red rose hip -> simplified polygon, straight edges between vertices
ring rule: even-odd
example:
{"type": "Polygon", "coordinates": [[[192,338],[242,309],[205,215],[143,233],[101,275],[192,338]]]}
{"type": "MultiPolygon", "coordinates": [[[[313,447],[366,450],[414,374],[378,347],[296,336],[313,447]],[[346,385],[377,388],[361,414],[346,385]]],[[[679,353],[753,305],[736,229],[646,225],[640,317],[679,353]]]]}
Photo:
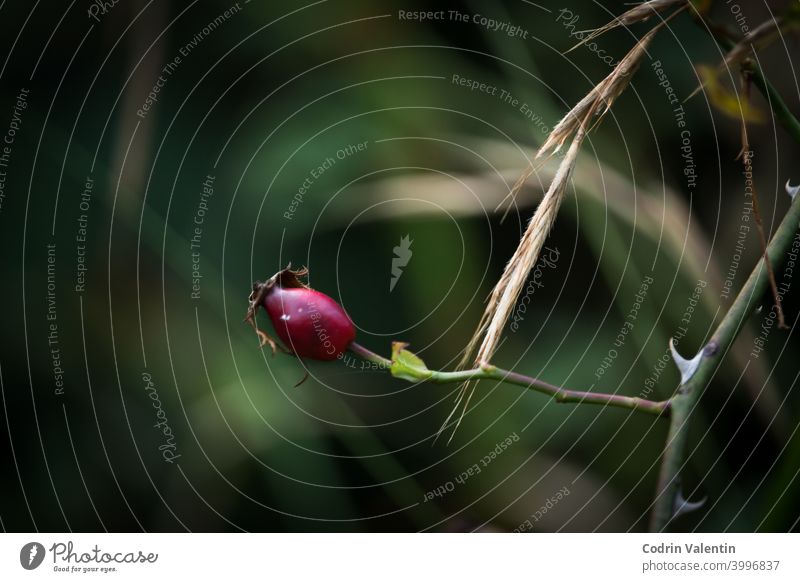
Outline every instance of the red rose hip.
{"type": "Polygon", "coordinates": [[[299,357],[325,361],[337,359],[350,345],[355,337],[354,325],[342,307],[332,298],[305,285],[298,278],[307,274],[307,270],[293,271],[288,268],[277,273],[265,283],[259,282],[254,283],[246,320],[252,324],[261,341],[261,347],[268,343],[274,352],[277,344],[266,334],[258,328],[254,319],[259,306],[265,309],[277,334],[289,351],[299,357]]]}

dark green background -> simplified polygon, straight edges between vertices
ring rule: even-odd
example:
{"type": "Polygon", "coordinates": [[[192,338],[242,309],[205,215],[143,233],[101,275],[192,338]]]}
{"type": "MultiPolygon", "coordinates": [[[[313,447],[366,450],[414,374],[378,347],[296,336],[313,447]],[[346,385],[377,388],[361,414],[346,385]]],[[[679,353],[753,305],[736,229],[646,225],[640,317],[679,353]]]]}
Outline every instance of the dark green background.
{"type": "MultiPolygon", "coordinates": [[[[449,447],[431,440],[451,406],[456,386],[412,385],[377,371],[364,372],[336,363],[306,363],[313,377],[296,389],[304,368],[292,357],[263,355],[242,319],[252,280],[267,277],[289,262],[311,268],[311,285],[341,301],[359,328],[359,342],[388,356],[391,340],[405,340],[434,368],[453,368],[483,309],[483,302],[513,251],[553,168],[532,181],[505,223],[494,209],[544,136],[541,128],[498,98],[452,84],[454,74],[507,89],[550,127],[610,69],[585,46],[563,55],[576,41],[556,18],[563,7],[580,15],[578,30],[598,27],[626,8],[623,3],[541,2],[551,13],[523,1],[440,3],[329,0],[312,5],[251,1],[197,45],[169,78],[145,120],[136,116],[164,65],[231,3],[120,2],[96,23],[86,16],[90,3],[35,3],[10,0],[0,8],[0,55],[3,61],[0,131],[5,133],[19,88],[30,88],[29,105],[15,140],[0,220],[2,271],[2,425],[0,432],[0,519],[5,530],[342,531],[516,529],[563,487],[571,492],[534,525],[534,531],[644,530],[667,423],[623,411],[561,405],[517,387],[480,383],[471,408],[449,447]],[[516,40],[472,23],[398,20],[398,10],[453,9],[515,23],[530,33],[516,40]],[[47,337],[47,244],[56,244],[57,321],[66,387],[56,395],[47,337]],[[201,300],[190,299],[192,222],[206,175],[216,176],[201,240],[201,300]],[[89,214],[87,289],[75,293],[76,235],[81,190],[88,174],[95,183],[89,214]],[[151,374],[181,456],[174,465],[162,461],[155,413],[141,378],[151,374]],[[290,222],[282,216],[309,172],[342,147],[368,141],[367,150],[338,161],[313,184],[290,222]],[[446,495],[424,503],[425,493],[457,478],[513,433],[520,439],[481,471],[446,495]],[[389,293],[392,248],[408,233],[414,254],[395,290],[389,293]]],[[[636,395],[674,334],[698,279],[709,282],[680,347],[685,356],[698,349],[728,303],[719,294],[734,252],[744,197],[737,123],[714,110],[702,93],[685,105],[699,180],[691,192],[683,179],[680,132],[647,58],[632,85],[584,147],[576,175],[548,244],[560,252],[557,268],[546,270],[518,332],[508,334],[495,363],[574,388],[589,389],[647,273],[655,278],[634,329],[612,366],[593,389],[636,395]]],[[[797,527],[799,454],[795,288],[785,300],[790,333],[773,329],[760,359],[748,357],[764,316],[755,316],[709,388],[694,421],[684,487],[690,500],[709,498],[705,508],[674,523],[675,530],[786,531],[797,527]]],[[[774,228],[789,203],[782,184],[800,180],[797,143],[770,120],[765,102],[753,96],[768,121],[751,129],[757,181],[767,229],[774,228]]],[[[654,41],[649,56],[661,62],[681,99],[696,87],[695,65],[719,63],[720,51],[689,15],[680,15],[654,41]]],[[[798,39],[790,35],[758,54],[767,73],[795,113],[800,113],[794,64],[798,39]]],[[[598,45],[620,59],[651,23],[602,36],[598,45]]],[[[738,289],[758,257],[758,242],[752,231],[733,286],[738,289]]],[[[670,363],[652,397],[668,398],[679,378],[670,363]]],[[[741,3],[752,25],[770,17],[760,1],[741,3]]],[[[736,31],[729,8],[716,1],[713,20],[736,31]]]]}

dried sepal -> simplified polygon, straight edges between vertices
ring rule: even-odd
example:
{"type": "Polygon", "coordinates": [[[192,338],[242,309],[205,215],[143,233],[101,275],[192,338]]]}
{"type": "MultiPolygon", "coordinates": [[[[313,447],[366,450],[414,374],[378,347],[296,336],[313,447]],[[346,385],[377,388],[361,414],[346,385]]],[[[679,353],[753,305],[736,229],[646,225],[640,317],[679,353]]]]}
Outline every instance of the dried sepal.
{"type": "Polygon", "coordinates": [[[298,270],[291,270],[291,262],[286,268],[276,273],[265,282],[257,281],[253,283],[251,294],[248,298],[248,307],[244,321],[252,326],[259,340],[259,347],[263,348],[266,344],[270,346],[273,356],[278,348],[286,353],[292,353],[279,344],[277,344],[271,336],[259,328],[256,320],[257,310],[261,305],[266,294],[275,286],[286,288],[308,288],[308,286],[299,279],[308,275],[308,269],[304,267],[298,270]]]}

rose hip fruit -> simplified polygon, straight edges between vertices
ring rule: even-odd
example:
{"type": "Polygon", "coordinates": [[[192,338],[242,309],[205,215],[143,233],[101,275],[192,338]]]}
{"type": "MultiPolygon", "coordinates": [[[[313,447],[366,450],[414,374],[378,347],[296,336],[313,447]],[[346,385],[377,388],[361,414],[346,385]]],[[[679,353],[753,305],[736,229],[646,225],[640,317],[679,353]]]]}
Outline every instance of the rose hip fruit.
{"type": "Polygon", "coordinates": [[[275,353],[276,343],[256,325],[255,317],[258,307],[264,307],[278,336],[287,347],[288,352],[303,358],[328,361],[336,359],[348,348],[355,338],[355,327],[344,309],[332,298],[305,285],[298,278],[307,274],[307,270],[292,271],[289,267],[277,273],[267,281],[254,283],[250,298],[250,305],[245,320],[252,324],[261,341],[261,346],[268,344],[275,353]]]}

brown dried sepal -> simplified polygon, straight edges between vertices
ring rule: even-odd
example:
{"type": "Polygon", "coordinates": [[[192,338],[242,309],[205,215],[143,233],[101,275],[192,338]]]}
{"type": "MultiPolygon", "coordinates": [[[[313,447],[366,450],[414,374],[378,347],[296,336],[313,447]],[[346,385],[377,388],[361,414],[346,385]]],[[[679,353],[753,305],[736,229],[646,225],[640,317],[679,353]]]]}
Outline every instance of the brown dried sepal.
{"type": "Polygon", "coordinates": [[[308,286],[299,279],[308,275],[308,269],[304,267],[298,270],[292,270],[290,263],[286,268],[276,273],[265,282],[257,281],[253,283],[252,291],[248,298],[249,303],[244,322],[251,324],[259,339],[259,347],[263,348],[268,343],[274,356],[277,349],[289,354],[293,353],[280,345],[257,325],[256,316],[258,308],[262,305],[264,297],[276,286],[283,288],[308,288],[308,286]]]}

